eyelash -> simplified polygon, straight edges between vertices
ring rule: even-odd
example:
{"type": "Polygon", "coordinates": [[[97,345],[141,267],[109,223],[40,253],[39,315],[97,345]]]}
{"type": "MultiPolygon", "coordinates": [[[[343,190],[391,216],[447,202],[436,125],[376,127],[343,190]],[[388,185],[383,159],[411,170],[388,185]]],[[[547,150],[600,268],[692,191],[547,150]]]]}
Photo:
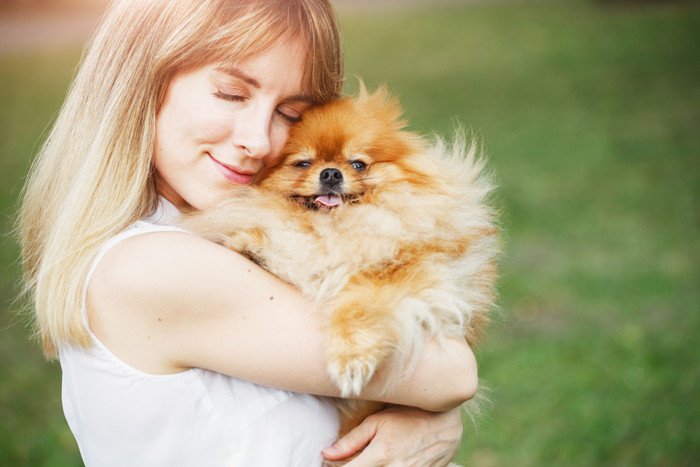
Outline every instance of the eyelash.
{"type": "MultiPolygon", "coordinates": [[[[213,93],[214,97],[227,101],[236,102],[243,102],[249,98],[245,95],[231,94],[227,94],[220,91],[215,91],[217,92],[213,93]]],[[[301,122],[302,118],[288,115],[278,109],[275,109],[275,113],[291,124],[295,124],[301,122]]]]}
{"type": "Polygon", "coordinates": [[[292,124],[294,124],[298,123],[302,121],[302,117],[294,117],[284,113],[277,109],[276,108],[275,112],[288,122],[292,124]]]}
{"type": "Polygon", "coordinates": [[[220,91],[216,91],[213,95],[218,98],[223,100],[236,102],[240,102],[244,101],[249,98],[248,97],[244,95],[234,94],[227,94],[220,91]]]}

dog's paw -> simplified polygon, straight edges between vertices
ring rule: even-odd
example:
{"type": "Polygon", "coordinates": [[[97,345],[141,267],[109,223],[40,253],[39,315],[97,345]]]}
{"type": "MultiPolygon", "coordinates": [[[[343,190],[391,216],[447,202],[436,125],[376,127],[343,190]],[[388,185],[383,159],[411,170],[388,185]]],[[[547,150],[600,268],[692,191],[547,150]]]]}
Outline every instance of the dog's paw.
{"type": "Polygon", "coordinates": [[[346,397],[359,396],[362,390],[372,378],[377,366],[377,362],[374,358],[364,355],[358,355],[346,356],[338,355],[330,360],[328,367],[328,371],[331,378],[341,391],[341,396],[346,397]]]}

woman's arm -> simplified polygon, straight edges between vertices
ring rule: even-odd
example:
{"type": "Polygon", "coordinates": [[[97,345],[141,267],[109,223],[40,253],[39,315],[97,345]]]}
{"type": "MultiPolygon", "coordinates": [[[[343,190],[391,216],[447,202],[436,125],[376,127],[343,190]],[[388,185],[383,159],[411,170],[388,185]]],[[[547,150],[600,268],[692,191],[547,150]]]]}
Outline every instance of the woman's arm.
{"type": "MultiPolygon", "coordinates": [[[[174,373],[192,367],[204,368],[245,379],[263,385],[312,394],[338,396],[339,391],[327,376],[323,347],[324,338],[319,315],[309,311],[312,306],[295,288],[281,281],[245,258],[218,245],[190,234],[174,232],[157,232],[128,239],[113,247],[100,262],[88,289],[88,311],[92,331],[120,358],[143,371],[158,374],[174,373]]],[[[362,394],[362,398],[441,411],[455,406],[475,395],[477,378],[475,359],[467,344],[448,339],[442,347],[433,342],[427,344],[413,375],[387,393],[383,393],[383,384],[387,371],[381,368],[362,394]]]]}

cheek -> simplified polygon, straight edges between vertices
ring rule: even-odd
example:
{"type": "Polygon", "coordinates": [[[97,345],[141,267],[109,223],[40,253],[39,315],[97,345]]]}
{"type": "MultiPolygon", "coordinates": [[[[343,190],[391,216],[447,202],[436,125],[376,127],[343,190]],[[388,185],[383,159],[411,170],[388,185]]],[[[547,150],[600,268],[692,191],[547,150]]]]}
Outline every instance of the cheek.
{"type": "Polygon", "coordinates": [[[170,120],[170,115],[167,113],[162,113],[158,115],[156,123],[155,142],[153,158],[154,158],[154,166],[160,175],[166,175],[168,167],[178,162],[175,156],[177,153],[176,148],[182,146],[181,134],[177,130],[170,120]]]}
{"type": "Polygon", "coordinates": [[[160,147],[164,150],[180,153],[186,152],[190,153],[201,145],[218,143],[230,136],[232,129],[232,116],[223,111],[212,103],[207,101],[207,96],[202,96],[198,99],[194,99],[193,96],[181,96],[181,99],[174,99],[162,108],[156,120],[156,139],[160,147]]]}
{"type": "Polygon", "coordinates": [[[216,144],[227,141],[231,138],[234,124],[232,115],[218,115],[214,113],[209,113],[206,117],[198,118],[197,125],[196,134],[194,139],[197,144],[216,144]]]}
{"type": "Polygon", "coordinates": [[[282,151],[288,139],[290,128],[286,125],[273,125],[271,130],[270,139],[270,153],[265,159],[265,167],[271,167],[275,166],[280,162],[282,151]]]}

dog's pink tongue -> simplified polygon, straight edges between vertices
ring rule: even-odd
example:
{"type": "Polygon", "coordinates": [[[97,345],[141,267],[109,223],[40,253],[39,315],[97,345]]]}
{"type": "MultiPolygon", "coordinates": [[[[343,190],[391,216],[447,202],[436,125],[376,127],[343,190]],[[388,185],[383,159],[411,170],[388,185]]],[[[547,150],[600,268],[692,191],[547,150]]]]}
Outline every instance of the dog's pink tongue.
{"type": "Polygon", "coordinates": [[[315,202],[324,205],[328,207],[334,207],[342,204],[342,200],[340,196],[333,194],[325,195],[318,196],[315,200],[315,202]]]}

